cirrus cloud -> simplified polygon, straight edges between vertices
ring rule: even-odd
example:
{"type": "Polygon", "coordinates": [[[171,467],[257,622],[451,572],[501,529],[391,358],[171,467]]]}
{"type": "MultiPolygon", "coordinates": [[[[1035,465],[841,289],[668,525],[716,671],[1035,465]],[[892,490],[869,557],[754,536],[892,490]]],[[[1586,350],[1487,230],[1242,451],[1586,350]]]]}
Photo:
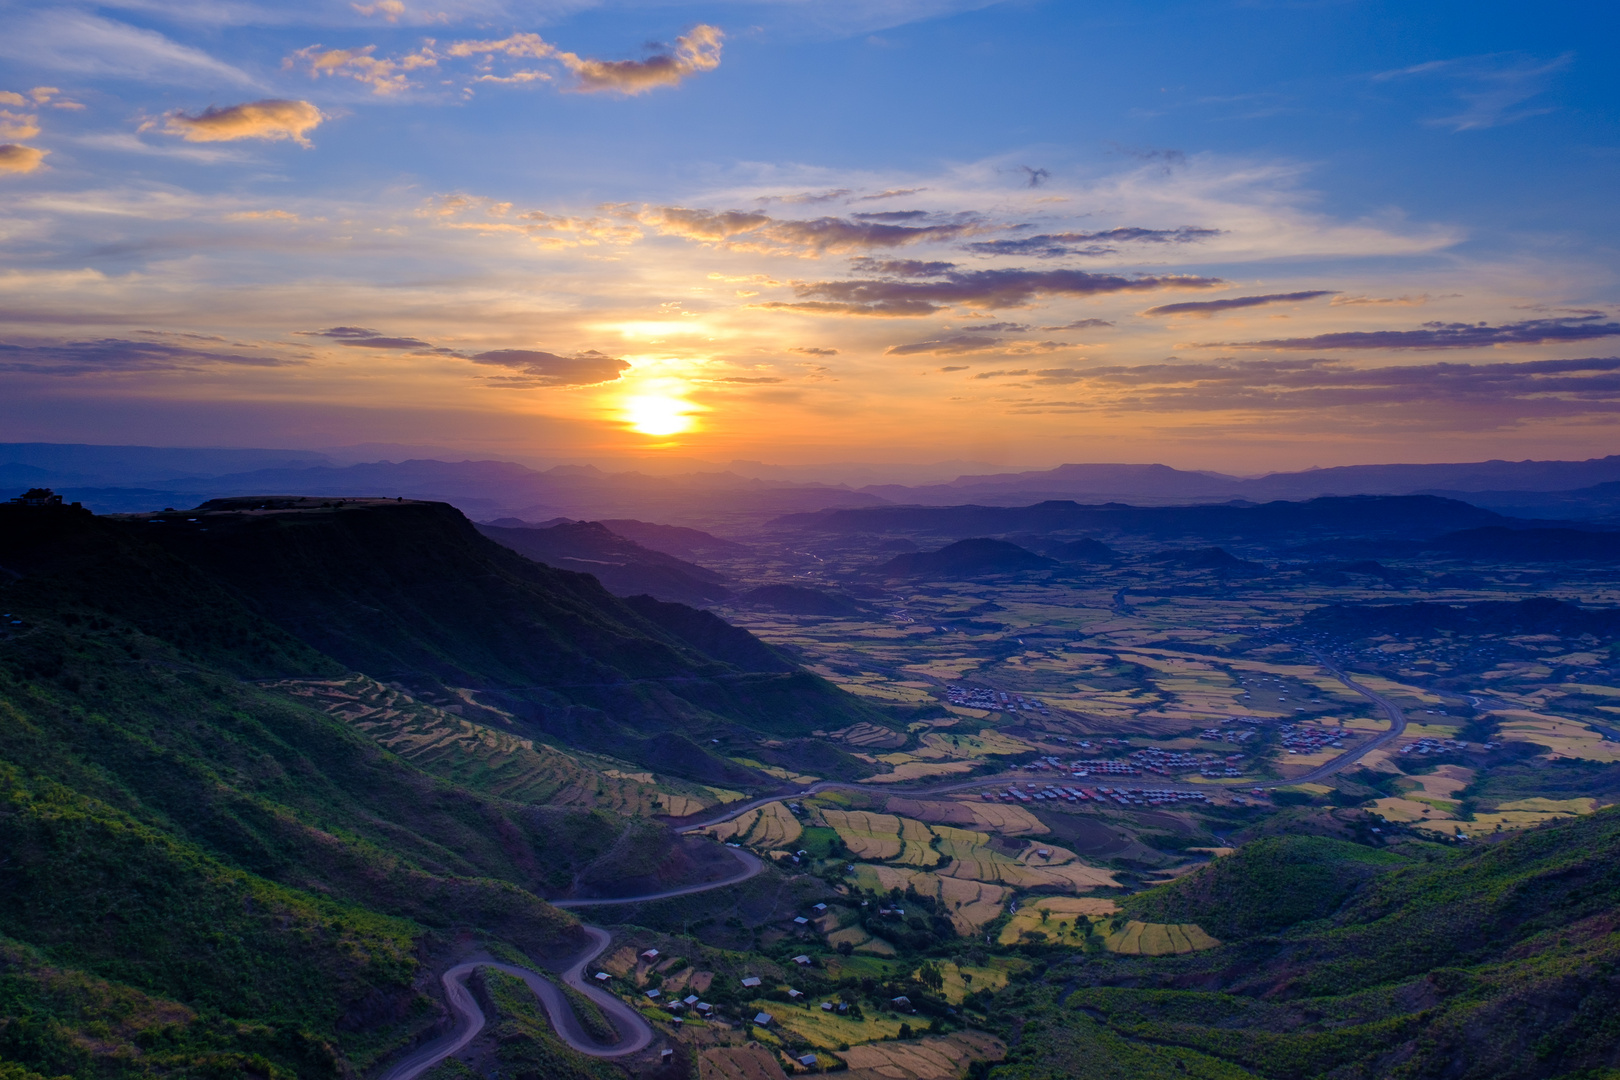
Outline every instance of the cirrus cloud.
{"type": "Polygon", "coordinates": [[[1549,344],[1590,340],[1620,335],[1620,323],[1599,321],[1603,316],[1594,315],[1573,319],[1537,319],[1502,325],[1430,322],[1415,330],[1360,331],[1329,333],[1307,337],[1238,342],[1202,343],[1196,347],[1212,347],[1301,351],[1359,349],[1450,349],[1522,344],[1549,344]]]}
{"type": "Polygon", "coordinates": [[[937,281],[850,280],[797,283],[793,288],[801,299],[796,302],[768,302],[757,306],[767,309],[798,311],[813,314],[852,314],[897,317],[929,315],[951,305],[984,310],[1028,307],[1036,298],[1047,296],[1084,297],[1124,292],[1208,288],[1224,284],[1221,279],[1188,275],[1128,276],[1069,270],[1040,271],[1011,269],[947,272],[937,281]]]}
{"type": "Polygon", "coordinates": [[[1280,303],[1299,302],[1337,294],[1336,290],[1310,290],[1287,293],[1270,294],[1163,305],[1148,309],[1139,314],[1150,317],[1180,315],[1207,317],[1223,311],[1248,308],[1280,303]]]}

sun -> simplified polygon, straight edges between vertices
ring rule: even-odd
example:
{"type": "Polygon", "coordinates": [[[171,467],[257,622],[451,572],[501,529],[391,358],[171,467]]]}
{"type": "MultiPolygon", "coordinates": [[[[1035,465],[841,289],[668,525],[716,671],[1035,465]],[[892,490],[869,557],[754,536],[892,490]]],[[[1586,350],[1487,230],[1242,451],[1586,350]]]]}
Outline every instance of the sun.
{"type": "Polygon", "coordinates": [[[691,429],[694,422],[689,403],[677,397],[644,395],[624,398],[623,409],[626,420],[633,431],[652,436],[668,436],[682,433],[691,429]]]}

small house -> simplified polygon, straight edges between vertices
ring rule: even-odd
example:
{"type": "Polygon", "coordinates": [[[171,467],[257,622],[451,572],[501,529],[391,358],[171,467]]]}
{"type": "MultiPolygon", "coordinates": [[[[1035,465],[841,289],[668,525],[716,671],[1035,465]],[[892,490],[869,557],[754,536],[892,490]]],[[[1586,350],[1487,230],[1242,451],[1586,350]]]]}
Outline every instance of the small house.
{"type": "Polygon", "coordinates": [[[750,976],[742,979],[740,984],[746,988],[756,988],[762,985],[762,981],[760,977],[750,976]]]}
{"type": "Polygon", "coordinates": [[[689,995],[683,999],[683,1003],[689,1006],[698,1004],[700,1000],[698,996],[694,994],[695,995],[689,995]]]}
{"type": "Polygon", "coordinates": [[[612,976],[606,972],[599,972],[593,977],[600,982],[605,982],[610,980],[612,976]]]}
{"type": "Polygon", "coordinates": [[[824,913],[829,909],[826,903],[818,903],[813,906],[812,910],[819,914],[824,913]]]}
{"type": "Polygon", "coordinates": [[[796,1000],[805,996],[805,992],[791,988],[786,991],[790,999],[796,1000]]]}
{"type": "Polygon", "coordinates": [[[642,960],[651,962],[657,959],[660,954],[658,949],[654,948],[649,948],[640,954],[642,960]]]}
{"type": "Polygon", "coordinates": [[[891,1003],[899,1009],[907,1011],[911,1010],[912,1004],[907,996],[901,995],[891,999],[891,1003]]]}
{"type": "Polygon", "coordinates": [[[813,1068],[818,1064],[818,1060],[815,1054],[811,1053],[807,1053],[797,1058],[798,1063],[802,1066],[808,1068],[813,1068]]]}
{"type": "Polygon", "coordinates": [[[794,918],[793,922],[797,925],[803,926],[809,924],[809,919],[803,916],[799,916],[794,918]]]}
{"type": "Polygon", "coordinates": [[[812,962],[810,957],[805,954],[801,954],[794,957],[793,962],[802,966],[809,966],[812,962]]]}
{"type": "Polygon", "coordinates": [[[823,1002],[820,1007],[824,1011],[832,1012],[834,1008],[834,1004],[831,1002],[823,1002]]]}
{"type": "Polygon", "coordinates": [[[645,995],[649,1000],[655,1000],[661,996],[661,992],[655,988],[646,992],[645,995]]]}
{"type": "Polygon", "coordinates": [[[769,1027],[773,1020],[772,1014],[763,1011],[756,1014],[753,1019],[753,1023],[761,1027],[769,1027]]]}

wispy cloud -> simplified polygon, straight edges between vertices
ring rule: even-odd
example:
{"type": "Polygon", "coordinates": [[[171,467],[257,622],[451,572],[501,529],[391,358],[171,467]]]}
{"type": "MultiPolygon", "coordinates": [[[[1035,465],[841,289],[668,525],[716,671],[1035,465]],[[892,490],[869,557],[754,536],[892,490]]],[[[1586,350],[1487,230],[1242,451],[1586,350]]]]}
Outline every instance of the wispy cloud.
{"type": "Polygon", "coordinates": [[[1565,53],[1549,60],[1513,54],[1492,54],[1428,62],[1373,75],[1375,83],[1419,79],[1440,80],[1447,83],[1461,107],[1458,111],[1428,118],[1424,123],[1448,128],[1458,132],[1496,127],[1552,111],[1552,106],[1532,106],[1527,103],[1545,93],[1551,86],[1553,76],[1573,65],[1574,53],[1565,53]]]}
{"type": "Polygon", "coordinates": [[[266,355],[261,352],[242,352],[198,348],[166,342],[107,338],[91,341],[70,341],[25,345],[0,342],[0,371],[68,377],[104,374],[118,374],[196,370],[222,366],[267,368],[301,364],[299,360],[266,355]]]}
{"type": "Polygon", "coordinates": [[[1050,296],[1083,297],[1126,292],[1206,288],[1224,284],[1220,279],[1188,275],[1132,276],[1088,273],[1076,270],[1033,271],[1012,269],[946,273],[937,281],[850,280],[797,283],[794,287],[799,302],[766,302],[760,308],[798,311],[813,314],[852,314],[891,317],[907,317],[934,314],[949,305],[985,310],[1026,307],[1037,298],[1050,296]]]}
{"type": "Polygon", "coordinates": [[[1006,255],[1047,258],[1077,255],[1096,256],[1117,253],[1120,244],[1135,243],[1164,244],[1186,244],[1222,235],[1222,230],[1190,226],[1171,229],[1155,229],[1135,227],[1122,227],[1102,231],[1043,234],[1020,238],[976,242],[965,245],[968,250],[987,255],[1006,255]]]}
{"type": "Polygon", "coordinates": [[[1338,294],[1336,290],[1309,290],[1305,291],[1229,298],[1207,301],[1184,302],[1158,306],[1142,311],[1141,315],[1151,317],[1186,315],[1206,317],[1226,311],[1285,303],[1300,302],[1338,294]]]}
{"type": "Polygon", "coordinates": [[[975,219],[929,224],[897,224],[885,221],[827,216],[808,220],[779,219],[760,212],[703,210],[674,206],[643,207],[634,219],[658,233],[753,252],[815,256],[900,247],[952,239],[984,230],[987,226],[975,219]]]}
{"type": "Polygon", "coordinates": [[[499,384],[515,388],[534,387],[579,387],[597,385],[617,380],[631,365],[626,361],[592,350],[565,356],[546,351],[529,349],[505,349],[470,353],[440,346],[415,337],[387,334],[370,328],[354,326],[334,326],[322,330],[302,332],[303,336],[323,338],[345,347],[398,352],[414,355],[443,356],[467,360],[478,365],[502,368],[516,374],[498,377],[499,384]]]}
{"type": "Polygon", "coordinates": [[[987,337],[970,334],[959,334],[943,338],[891,346],[885,349],[884,355],[900,356],[915,355],[938,355],[947,356],[991,352],[1007,355],[1024,355],[1046,353],[1072,347],[1066,343],[1051,341],[1012,341],[999,337],[987,337]]]}
{"type": "Polygon", "coordinates": [[[1599,321],[1602,315],[1573,319],[1541,319],[1501,325],[1431,322],[1412,330],[1355,331],[1320,334],[1316,336],[1239,342],[1202,343],[1196,347],[1209,347],[1282,350],[1287,351],[1404,349],[1453,349],[1526,344],[1534,345],[1584,341],[1620,335],[1620,323],[1599,321]]]}
{"type": "Polygon", "coordinates": [[[1531,418],[1620,413],[1620,357],[1482,364],[1437,363],[1366,368],[1328,359],[1180,362],[1083,368],[1058,381],[1082,386],[1086,393],[1078,399],[1044,401],[1031,398],[1016,403],[1013,412],[1225,412],[1272,418],[1273,423],[1291,415],[1309,417],[1314,424],[1370,423],[1374,417],[1458,428],[1505,426],[1531,418]]]}
{"type": "Polygon", "coordinates": [[[176,42],[156,31],[140,28],[78,10],[59,8],[43,11],[0,34],[0,56],[34,66],[81,75],[211,86],[221,84],[249,87],[257,85],[257,80],[245,72],[194,47],[176,42]]]}

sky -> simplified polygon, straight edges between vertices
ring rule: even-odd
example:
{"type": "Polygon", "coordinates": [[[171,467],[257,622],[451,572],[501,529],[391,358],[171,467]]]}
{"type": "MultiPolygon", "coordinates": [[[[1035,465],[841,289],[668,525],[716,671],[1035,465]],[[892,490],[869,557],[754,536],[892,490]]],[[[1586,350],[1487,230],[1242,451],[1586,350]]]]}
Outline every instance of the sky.
{"type": "Polygon", "coordinates": [[[1609,3],[1376,3],[1363,0],[1159,0],[1153,3],[950,0],[738,0],[722,3],[495,0],[136,0],[0,3],[0,440],[300,448],[387,442],[523,460],[976,463],[1025,468],[1088,461],[1139,461],[1244,473],[1371,462],[1590,457],[1620,452],[1620,55],[1620,9],[1609,3]]]}

